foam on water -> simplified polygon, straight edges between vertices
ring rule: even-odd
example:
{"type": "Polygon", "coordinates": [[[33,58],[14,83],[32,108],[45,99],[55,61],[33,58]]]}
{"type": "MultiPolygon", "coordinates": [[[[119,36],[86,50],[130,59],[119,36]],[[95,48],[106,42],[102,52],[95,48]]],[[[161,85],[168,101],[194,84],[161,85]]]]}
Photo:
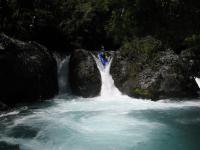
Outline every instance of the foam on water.
{"type": "Polygon", "coordinates": [[[4,114],[0,114],[0,118],[3,117],[10,116],[11,115],[15,115],[19,114],[19,111],[11,111],[13,112],[9,112],[4,114]]]}
{"type": "MultiPolygon", "coordinates": [[[[94,98],[89,99],[77,98],[71,101],[66,101],[63,99],[56,99],[52,102],[52,106],[45,108],[30,109],[31,113],[27,115],[19,114],[17,118],[15,118],[8,123],[4,129],[6,132],[1,138],[2,141],[6,141],[11,143],[20,144],[21,148],[27,150],[43,149],[46,150],[56,150],[58,149],[63,150],[68,149],[72,150],[81,149],[81,150],[104,149],[128,150],[140,146],[145,143],[151,143],[152,138],[162,138],[166,140],[168,134],[179,132],[171,126],[171,120],[179,125],[181,130],[182,125],[193,123],[199,123],[199,116],[195,115],[193,117],[189,116],[185,118],[181,116],[182,113],[186,113],[195,108],[199,110],[200,106],[200,102],[186,102],[178,103],[153,102],[127,98],[115,100],[101,100],[101,96],[96,99],[94,98]],[[36,132],[33,136],[28,138],[24,135],[14,135],[21,132],[17,130],[28,133],[36,132]],[[24,130],[28,127],[28,131],[24,130]],[[163,118],[166,122],[162,120],[163,118]]],[[[178,133],[177,138],[181,138],[178,133]]]]}

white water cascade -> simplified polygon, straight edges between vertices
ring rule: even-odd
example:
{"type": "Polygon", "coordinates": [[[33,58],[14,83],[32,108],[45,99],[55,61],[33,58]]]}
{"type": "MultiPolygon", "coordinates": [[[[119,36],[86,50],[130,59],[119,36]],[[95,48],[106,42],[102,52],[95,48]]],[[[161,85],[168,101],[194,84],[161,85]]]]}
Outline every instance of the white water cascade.
{"type": "Polygon", "coordinates": [[[200,88],[200,78],[194,77],[196,78],[194,78],[199,88],[200,88]]]}
{"type": "Polygon", "coordinates": [[[69,70],[69,64],[70,56],[66,56],[62,61],[58,63],[58,78],[59,90],[59,94],[70,93],[71,93],[69,86],[68,78],[69,70]]]}
{"type": "Polygon", "coordinates": [[[115,87],[113,78],[112,77],[110,73],[110,69],[112,61],[112,58],[110,59],[108,64],[105,66],[103,66],[99,59],[97,59],[93,54],[93,57],[96,63],[101,75],[101,78],[102,82],[100,96],[103,97],[113,97],[122,96],[121,92],[115,87]]]}

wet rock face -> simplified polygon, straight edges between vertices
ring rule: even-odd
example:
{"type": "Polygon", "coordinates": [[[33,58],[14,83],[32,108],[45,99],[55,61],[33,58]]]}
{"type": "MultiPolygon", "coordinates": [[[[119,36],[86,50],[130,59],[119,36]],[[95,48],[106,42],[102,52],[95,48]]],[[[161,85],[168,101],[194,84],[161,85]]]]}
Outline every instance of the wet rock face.
{"type": "Polygon", "coordinates": [[[35,42],[29,42],[29,43],[16,40],[9,37],[1,33],[0,38],[0,84],[0,98],[2,98],[3,102],[7,104],[14,104],[18,102],[25,101],[25,102],[46,99],[50,98],[56,94],[58,90],[57,75],[57,67],[56,62],[52,55],[46,48],[35,42]]]}
{"type": "Polygon", "coordinates": [[[82,49],[74,51],[70,58],[69,67],[69,76],[72,93],[78,96],[87,97],[93,97],[99,95],[101,88],[101,78],[100,73],[94,60],[90,52],[89,52],[85,50],[82,49]]]}
{"type": "Polygon", "coordinates": [[[147,98],[155,100],[166,98],[196,97],[199,89],[195,81],[192,77],[195,74],[190,72],[191,68],[188,67],[187,63],[183,61],[182,57],[176,54],[170,50],[160,51],[156,52],[154,56],[148,59],[147,58],[146,54],[141,54],[137,56],[133,53],[130,52],[128,55],[124,55],[124,51],[119,51],[115,54],[111,68],[111,74],[113,78],[118,89],[123,93],[128,95],[132,97],[147,98]]]}

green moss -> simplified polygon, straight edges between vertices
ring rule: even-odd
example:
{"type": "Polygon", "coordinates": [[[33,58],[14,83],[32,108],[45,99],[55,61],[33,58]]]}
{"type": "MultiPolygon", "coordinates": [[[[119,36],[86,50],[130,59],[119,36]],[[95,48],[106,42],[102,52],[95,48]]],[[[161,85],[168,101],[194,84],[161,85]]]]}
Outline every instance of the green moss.
{"type": "Polygon", "coordinates": [[[190,36],[189,36],[184,39],[184,44],[189,47],[199,46],[200,40],[200,34],[194,34],[190,36]]]}
{"type": "Polygon", "coordinates": [[[132,90],[133,95],[137,97],[148,98],[152,98],[153,97],[152,93],[148,90],[146,89],[136,88],[132,90]]]}

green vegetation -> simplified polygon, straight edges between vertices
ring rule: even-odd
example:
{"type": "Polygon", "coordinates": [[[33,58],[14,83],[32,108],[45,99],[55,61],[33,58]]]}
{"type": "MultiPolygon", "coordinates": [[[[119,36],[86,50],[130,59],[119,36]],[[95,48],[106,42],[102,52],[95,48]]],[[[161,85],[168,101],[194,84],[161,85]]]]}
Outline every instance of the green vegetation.
{"type": "Polygon", "coordinates": [[[140,54],[145,55],[149,58],[146,59],[149,59],[153,57],[155,53],[156,54],[159,50],[160,51],[164,49],[162,46],[162,45],[161,41],[157,40],[154,38],[150,36],[148,36],[144,38],[135,38],[131,41],[129,42],[125,42],[121,48],[121,54],[126,57],[128,57],[133,56],[138,57],[140,54]]]}
{"type": "MultiPolygon", "coordinates": [[[[0,0],[0,31],[19,39],[26,40],[34,40],[44,45],[53,50],[70,51],[76,48],[84,48],[92,50],[98,49],[102,44],[108,49],[116,49],[122,46],[126,46],[133,41],[147,36],[151,36],[161,41],[166,47],[171,48],[178,53],[191,46],[199,45],[200,23],[200,1],[194,0],[112,0],[0,0]]],[[[146,45],[143,50],[145,52],[152,49],[146,45]]]]}
{"type": "Polygon", "coordinates": [[[134,88],[136,89],[132,89],[132,94],[136,96],[137,97],[142,97],[149,98],[153,98],[153,97],[152,93],[148,90],[139,88],[134,88]]]}

